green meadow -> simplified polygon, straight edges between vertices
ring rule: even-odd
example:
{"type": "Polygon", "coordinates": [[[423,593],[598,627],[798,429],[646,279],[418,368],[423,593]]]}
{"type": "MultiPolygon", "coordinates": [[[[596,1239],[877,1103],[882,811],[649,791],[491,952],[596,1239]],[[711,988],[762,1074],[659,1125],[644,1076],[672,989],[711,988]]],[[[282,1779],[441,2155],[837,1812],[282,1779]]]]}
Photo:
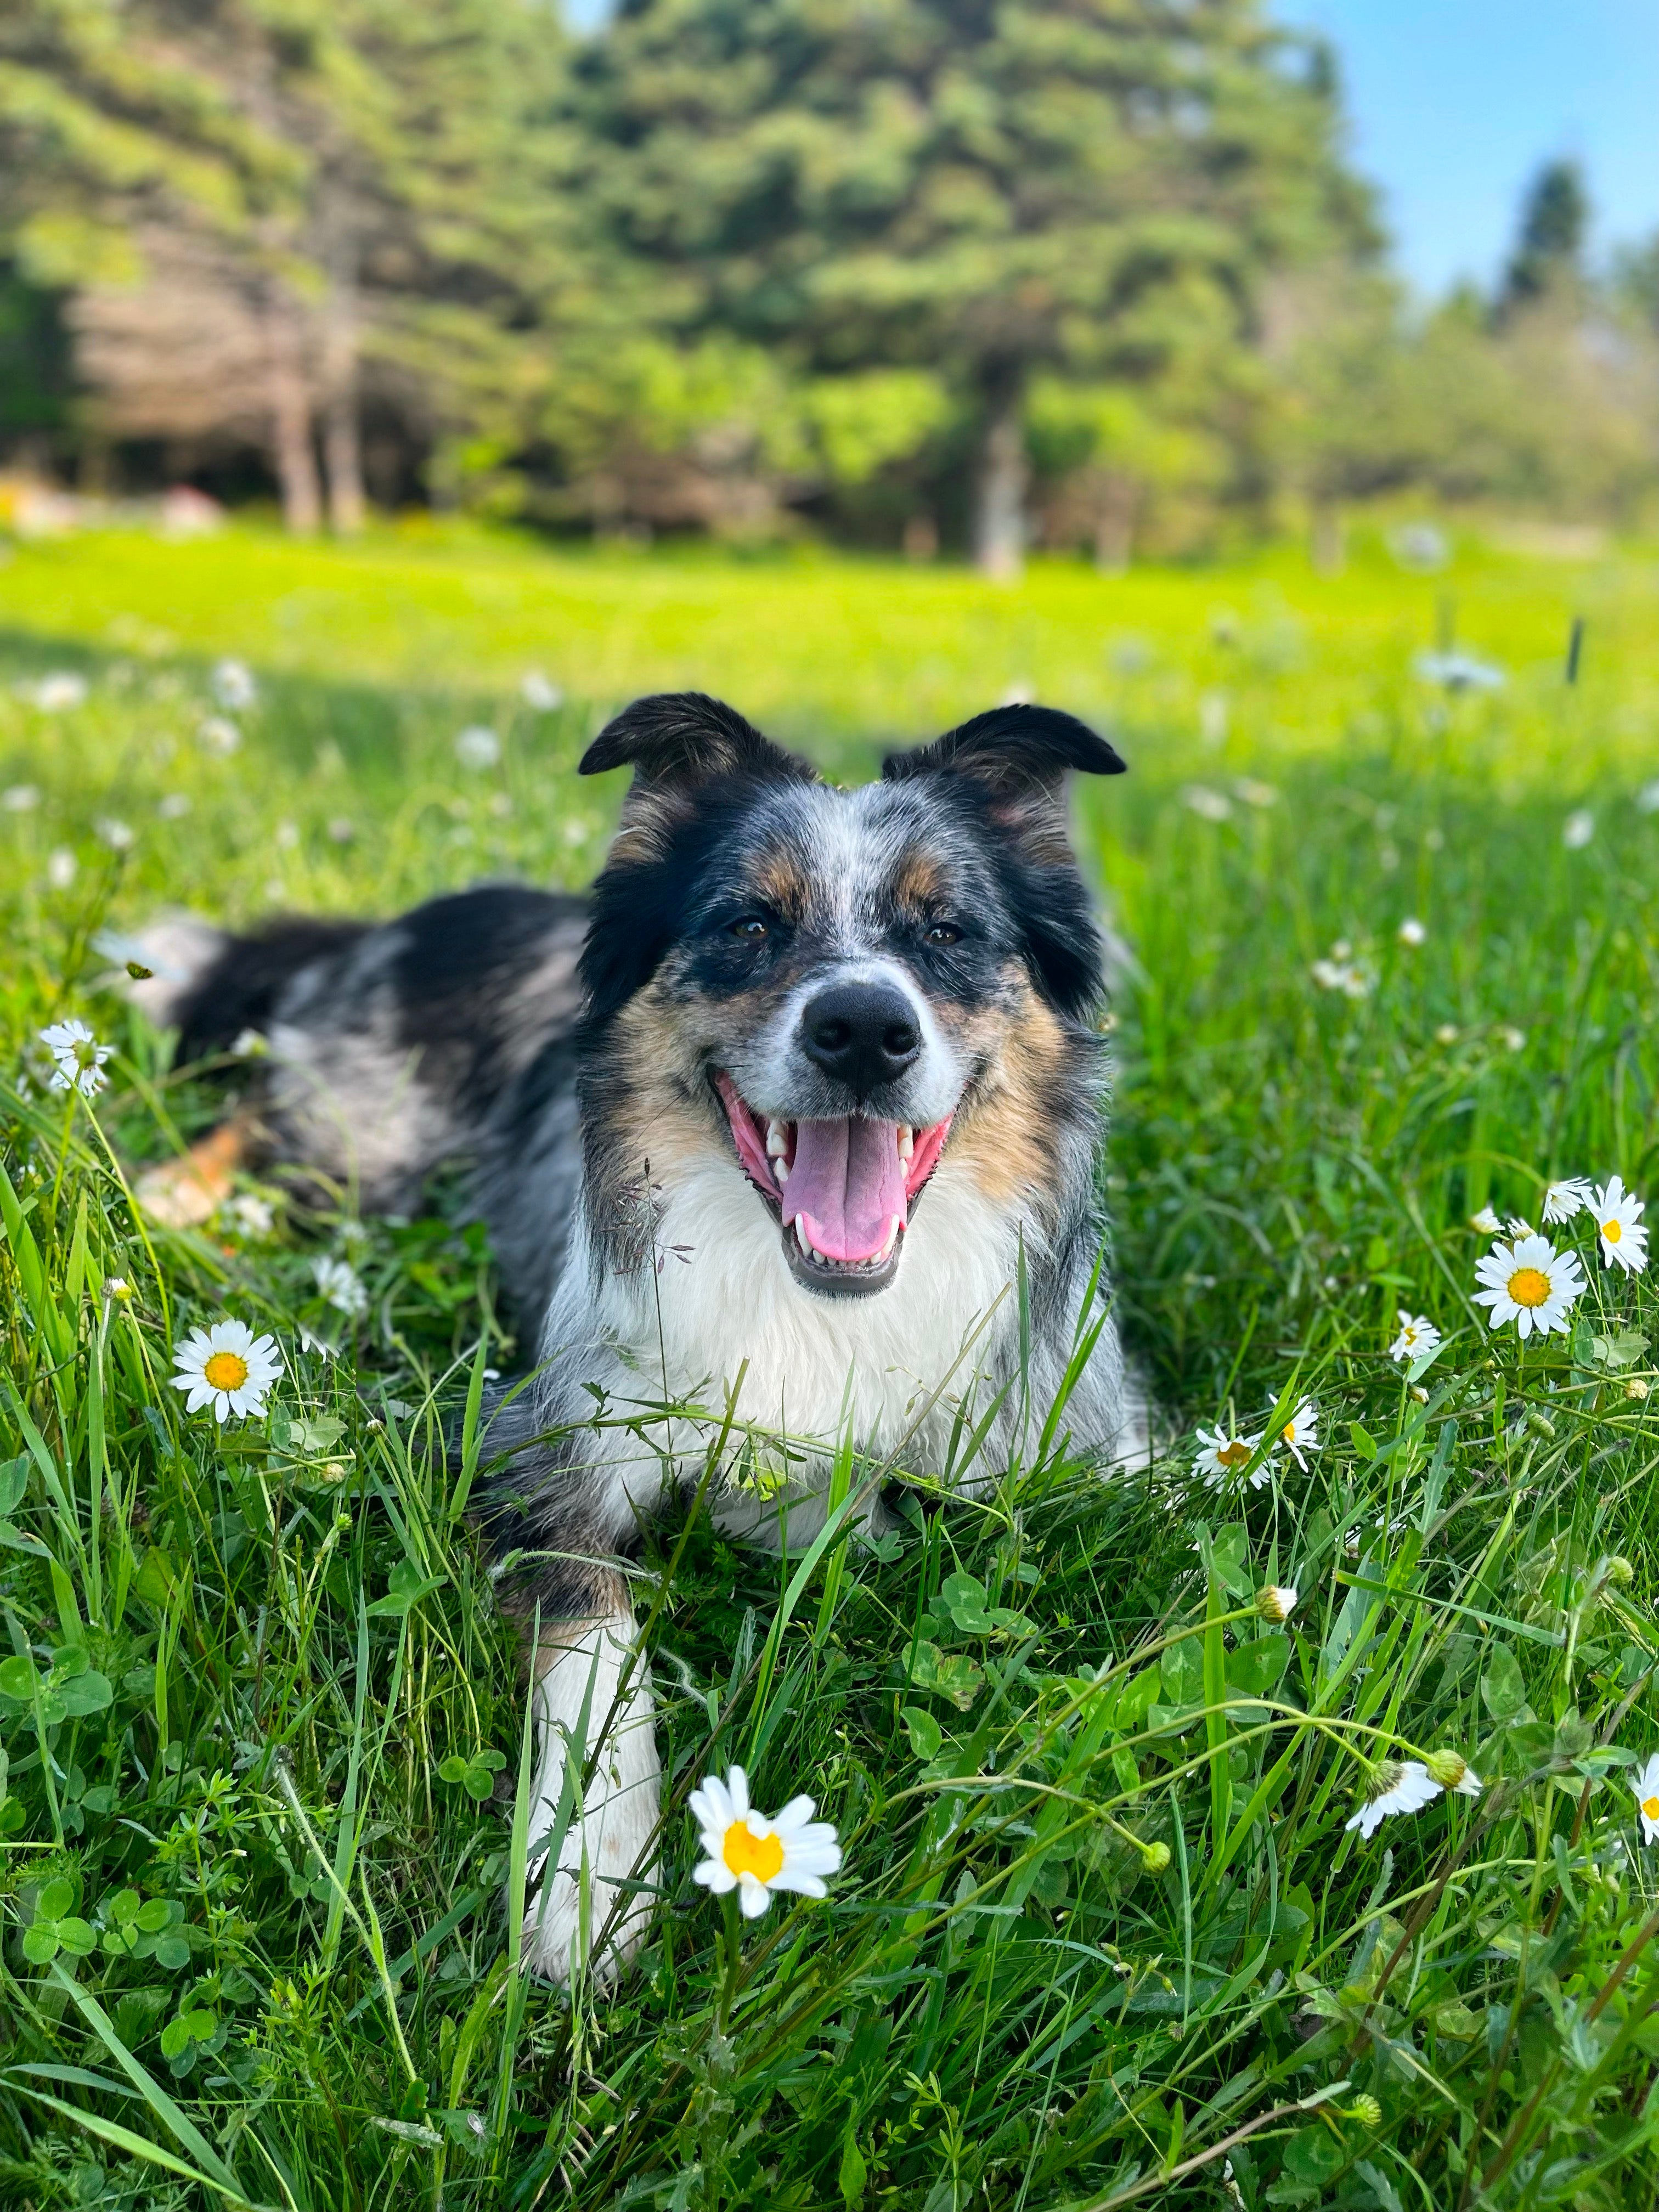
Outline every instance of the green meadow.
{"type": "Polygon", "coordinates": [[[12,548],[0,568],[0,2202],[24,2206],[867,2208],[899,2212],[1106,2212],[1121,2205],[1626,2208],[1659,2190],[1659,1881],[1636,1778],[1659,1746],[1658,1309],[1646,1273],[1605,1263],[1595,1209],[1544,1225],[1544,1188],[1565,1176],[1659,1194],[1659,556],[1644,547],[1573,563],[1460,539],[1431,575],[1402,569],[1374,531],[1326,578],[1296,552],[1109,579],[1056,562],[1002,589],[961,573],[826,555],[568,553],[439,527],[308,549],[249,530],[181,546],[124,532],[12,548]],[[1103,1478],[1036,1405],[1021,1451],[975,1502],[936,1511],[945,1469],[915,1469],[896,1536],[778,1559],[732,1549],[697,1511],[664,1522],[642,1559],[667,1781],[662,1888],[644,1952],[617,1986],[556,1990],[520,1971],[529,1745],[514,1644],[467,1525],[481,1370],[514,1361],[484,1244],[449,1186],[413,1221],[298,1212],[282,1187],[252,1184],[204,1231],[163,1233],[133,1211],[133,1175],[210,1127],[246,1066],[181,1071],[118,994],[126,934],[162,906],[240,920],[280,907],[371,913],[489,875],[578,886],[598,866],[620,793],[573,770],[604,714],[640,690],[714,690],[843,776],[1012,692],[1073,708],[1112,732],[1133,773],[1075,795],[1079,844],[1123,949],[1109,1014],[1117,1075],[1106,1176],[1117,1308],[1159,1407],[1154,1463],[1103,1478]],[[737,1763],[768,1809],[805,1790],[842,1834],[845,1866],[823,1903],[781,1898],[734,1944],[694,1868],[690,1790],[737,1763]],[[1559,1331],[1523,1340],[1474,1302],[1486,1206],[1579,1253],[1584,1286],[1559,1331]],[[174,1343],[225,1315],[274,1335],[284,1364],[264,1415],[219,1425],[168,1385],[174,1343]],[[76,1017],[112,1048],[94,1097],[54,1087],[41,1029],[76,1017]],[[1351,1827],[1402,1765],[1431,1760],[1466,1790],[1351,1827]],[[1199,1425],[1250,1445],[1213,1483],[1195,1465],[1199,1425]],[[366,1293],[350,1315],[324,1297],[318,1261],[346,1262],[366,1293]],[[1402,1309],[1441,1334],[1431,1354],[1391,1358],[1402,1309]],[[1284,1622],[1257,1607],[1263,1586],[1296,1591],[1284,1622]]]}

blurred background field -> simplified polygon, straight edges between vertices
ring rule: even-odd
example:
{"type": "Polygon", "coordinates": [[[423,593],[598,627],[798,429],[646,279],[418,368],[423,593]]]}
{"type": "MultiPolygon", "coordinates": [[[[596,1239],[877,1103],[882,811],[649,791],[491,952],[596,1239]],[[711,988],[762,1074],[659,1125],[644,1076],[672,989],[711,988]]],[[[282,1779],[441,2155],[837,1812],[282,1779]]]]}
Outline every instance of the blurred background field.
{"type": "MultiPolygon", "coordinates": [[[[785,558],[742,558],[693,543],[665,554],[567,552],[458,526],[380,532],[349,549],[301,544],[246,529],[199,545],[161,545],[137,531],[18,548],[0,570],[0,624],[12,652],[44,668],[54,656],[142,672],[185,655],[204,667],[224,653],[249,658],[270,676],[383,686],[485,706],[537,676],[574,698],[617,703],[647,689],[696,687],[726,694],[786,738],[909,739],[1012,695],[1147,725],[1156,766],[1175,749],[1326,752],[1367,744],[1364,714],[1395,704],[1420,656],[1458,648],[1492,665],[1527,707],[1558,698],[1575,620],[1585,624],[1570,757],[1558,754],[1547,714],[1501,764],[1506,775],[1580,774],[1650,757],[1659,685],[1645,652],[1659,595],[1659,554],[1641,546],[1574,559],[1543,558],[1477,535],[1442,542],[1426,574],[1398,556],[1411,525],[1367,528],[1340,576],[1319,576],[1294,546],[1194,569],[1159,566],[1107,579],[1072,561],[1037,561],[1018,586],[804,545],[785,558]]],[[[1418,677],[1414,696],[1431,705],[1437,684],[1418,677]]]]}

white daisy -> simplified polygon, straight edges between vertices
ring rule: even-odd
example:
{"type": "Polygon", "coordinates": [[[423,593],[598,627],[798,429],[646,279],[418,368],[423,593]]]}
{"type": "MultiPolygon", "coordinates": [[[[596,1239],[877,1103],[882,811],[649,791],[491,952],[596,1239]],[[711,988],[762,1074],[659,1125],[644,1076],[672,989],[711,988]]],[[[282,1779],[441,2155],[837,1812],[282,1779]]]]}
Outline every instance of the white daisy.
{"type": "Polygon", "coordinates": [[[1427,929],[1421,921],[1414,917],[1407,917],[1400,923],[1396,934],[1401,945],[1409,949],[1418,949],[1426,941],[1427,929]]]}
{"type": "Polygon", "coordinates": [[[1389,1348],[1389,1356],[1395,1361],[1407,1364],[1437,1349],[1442,1342],[1442,1333],[1425,1316],[1411,1315],[1406,1309],[1399,1309],[1400,1332],[1389,1348]]]}
{"type": "Polygon", "coordinates": [[[1372,979],[1358,963],[1343,956],[1314,961],[1310,971],[1314,979],[1322,988],[1338,992],[1356,1001],[1367,997],[1372,988],[1372,979]]]}
{"type": "Polygon", "coordinates": [[[532,671],[526,673],[520,682],[520,695],[526,705],[538,713],[553,712],[562,703],[563,695],[560,687],[539,671],[532,671]]]}
{"type": "Polygon", "coordinates": [[[237,659],[225,658],[216,662],[211,673],[210,684],[214,696],[222,707],[234,710],[246,710],[255,705],[258,696],[258,684],[252,672],[246,664],[237,659]]]}
{"type": "Polygon", "coordinates": [[[45,712],[58,712],[78,708],[87,701],[89,688],[86,678],[76,672],[58,671],[45,674],[31,686],[22,686],[26,696],[29,696],[37,708],[45,712]]]}
{"type": "Polygon", "coordinates": [[[1582,850],[1592,842],[1595,832],[1595,817],[1589,809],[1580,809],[1570,813],[1564,822],[1562,832],[1562,842],[1568,850],[1582,850]]]}
{"type": "Polygon", "coordinates": [[[198,726],[198,738],[204,750],[222,757],[228,757],[238,750],[241,742],[241,732],[235,721],[224,715],[212,715],[204,719],[198,726]]]}
{"type": "Polygon", "coordinates": [[[1647,1229],[1639,1224],[1645,1203],[1624,1189],[1620,1177],[1615,1175],[1593,1194],[1592,1206],[1596,1219],[1604,1265],[1610,1267],[1616,1263],[1629,1273],[1644,1272],[1647,1260],[1647,1229]]]}
{"type": "Polygon", "coordinates": [[[366,1288],[354,1269],[344,1261],[325,1256],[313,1262],[313,1273],[319,1291],[330,1304],[349,1317],[356,1317],[367,1310],[369,1301],[366,1288]]]}
{"type": "Polygon", "coordinates": [[[245,1323],[225,1318],[206,1330],[198,1328],[174,1349],[179,1370],[170,1378],[173,1387],[187,1393],[185,1411],[193,1413],[210,1404],[221,1424],[230,1415],[264,1414],[268,1390],[282,1371],[275,1339],[267,1334],[256,1339],[245,1323]]]}
{"type": "Polygon", "coordinates": [[[1632,1780],[1632,1786],[1636,1797],[1643,1828],[1644,1844],[1650,1844],[1659,1838],[1659,1752],[1655,1752],[1632,1780]]]}
{"type": "Polygon", "coordinates": [[[93,823],[96,835],[112,852],[120,853],[131,849],[136,841],[137,833],[130,824],[116,817],[100,817],[93,823]]]}
{"type": "Polygon", "coordinates": [[[1377,1771],[1373,1795],[1344,1825],[1347,1831],[1357,1829],[1368,1840],[1385,1817],[1419,1811],[1442,1793],[1442,1785],[1435,1780],[1420,1761],[1398,1762],[1388,1762],[1377,1771]]]}
{"type": "Polygon", "coordinates": [[[1307,1470],[1305,1454],[1319,1449],[1316,1407],[1313,1401],[1304,1398],[1298,1404],[1273,1441],[1275,1450],[1282,1443],[1304,1474],[1307,1470]]]}
{"type": "Polygon", "coordinates": [[[804,1796],[794,1798],[773,1819],[751,1808],[744,1770],[733,1766],[724,1781],[710,1776],[689,1800],[707,1856],[694,1868],[694,1880],[719,1895],[738,1889],[743,1917],[754,1919],[766,1912],[774,1890],[787,1890],[821,1899],[827,1894],[825,1878],[839,1871],[842,1856],[833,1825],[813,1821],[814,1800],[804,1796]]]}
{"type": "Polygon", "coordinates": [[[0,793],[0,806],[8,811],[21,813],[33,811],[39,804],[40,793],[37,787],[27,783],[11,786],[0,793]]]}
{"type": "Polygon", "coordinates": [[[97,1095],[107,1080],[102,1071],[114,1048],[97,1043],[94,1032],[77,1018],[70,1018],[40,1030],[40,1039],[51,1051],[55,1065],[50,1088],[58,1091],[76,1090],[88,1099],[97,1095]]]}
{"type": "Polygon", "coordinates": [[[256,1237],[269,1237],[273,1231],[275,1218],[272,1207],[265,1200],[252,1193],[240,1193],[231,1198],[222,1210],[231,1223],[245,1235],[256,1237]]]}
{"type": "Polygon", "coordinates": [[[1274,1625],[1283,1625],[1298,1602],[1298,1592],[1295,1586],[1265,1585],[1257,1591],[1255,1601],[1257,1613],[1264,1620],[1274,1625]]]}
{"type": "Polygon", "coordinates": [[[1194,1432],[1200,1449],[1194,1468],[1212,1487],[1243,1471],[1261,1441],[1261,1432],[1249,1436],[1237,1434],[1218,1423],[1212,1431],[1199,1426],[1194,1432]]]}
{"type": "Polygon", "coordinates": [[[454,740],[454,751],[462,766],[477,770],[487,769],[497,764],[501,757],[501,741],[496,732],[487,726],[477,725],[463,729],[454,740]]]}
{"type": "Polygon", "coordinates": [[[1504,1224],[1504,1232],[1512,1241],[1530,1237],[1535,1234],[1533,1225],[1522,1217],[1516,1216],[1507,1218],[1504,1224]]]}
{"type": "Polygon", "coordinates": [[[76,854],[67,848],[57,848],[49,854],[46,871],[48,884],[55,890],[66,890],[73,885],[78,871],[78,863],[76,854]]]}
{"type": "Polygon", "coordinates": [[[1586,1289],[1578,1258],[1571,1250],[1558,1255],[1547,1237],[1534,1235],[1517,1238],[1511,1246],[1500,1243],[1476,1264],[1477,1279],[1485,1286],[1474,1294],[1474,1302],[1491,1307],[1490,1325],[1493,1329],[1513,1321],[1522,1340],[1534,1331],[1566,1333],[1571,1310],[1586,1289]]]}
{"type": "Polygon", "coordinates": [[[1441,685],[1451,692],[1490,691],[1503,688],[1506,679],[1504,670],[1458,650],[1419,653],[1413,663],[1414,672],[1424,680],[1441,685]]]}
{"type": "Polygon", "coordinates": [[[1592,1185],[1588,1178],[1563,1178],[1547,1186],[1542,1202],[1542,1219],[1546,1224],[1560,1224],[1590,1206],[1592,1201],[1592,1185]]]}
{"type": "Polygon", "coordinates": [[[1483,1234],[1496,1236],[1501,1231],[1502,1224],[1491,1206],[1487,1205],[1469,1218],[1469,1226],[1483,1234]]]}

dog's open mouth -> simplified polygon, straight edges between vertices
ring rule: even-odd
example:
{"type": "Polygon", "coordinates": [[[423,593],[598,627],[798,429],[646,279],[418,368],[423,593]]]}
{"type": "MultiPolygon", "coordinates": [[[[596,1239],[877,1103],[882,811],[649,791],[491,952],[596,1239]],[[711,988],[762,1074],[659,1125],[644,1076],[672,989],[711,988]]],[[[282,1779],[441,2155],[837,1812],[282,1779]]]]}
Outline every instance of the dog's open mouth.
{"type": "Polygon", "coordinates": [[[882,1288],[893,1278],[914,1203],[937,1164],[952,1116],[924,1127],[859,1116],[792,1121],[764,1117],[748,1106],[728,1076],[721,1073],[714,1079],[740,1161],[751,1181],[779,1212],[786,1252],[797,1279],[816,1290],[861,1293],[882,1288]]]}

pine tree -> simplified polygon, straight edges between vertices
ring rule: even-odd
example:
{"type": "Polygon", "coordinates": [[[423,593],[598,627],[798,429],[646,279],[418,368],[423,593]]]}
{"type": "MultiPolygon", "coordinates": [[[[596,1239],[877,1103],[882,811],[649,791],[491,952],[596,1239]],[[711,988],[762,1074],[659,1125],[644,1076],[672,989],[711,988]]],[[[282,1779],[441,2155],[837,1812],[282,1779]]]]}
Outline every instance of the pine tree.
{"type": "Polygon", "coordinates": [[[1582,276],[1583,256],[1590,211],[1588,194],[1578,163],[1570,160],[1554,160],[1543,164],[1535,175],[1523,200],[1516,247],[1504,278],[1504,305],[1512,307],[1534,302],[1582,276]]]}
{"type": "Polygon", "coordinates": [[[1249,340],[1261,275],[1275,265],[1362,238],[1369,218],[1334,153],[1334,95],[1324,61],[1267,25],[1255,0],[629,0],[577,65],[578,113],[594,145],[586,178],[621,250],[655,261],[679,287],[677,327],[687,335],[719,326],[780,350],[804,373],[916,366],[946,374],[973,425],[972,540],[981,568],[1006,574],[1018,566],[1024,500],[1026,393],[1036,373],[1146,380],[1181,351],[1188,331],[1223,313],[1236,343],[1249,340]]]}
{"type": "Polygon", "coordinates": [[[129,431],[252,435],[267,444],[291,527],[357,527],[364,508],[359,419],[366,363],[429,442],[511,444],[522,428],[527,333],[559,285],[557,138],[548,125],[563,43],[556,19],[528,0],[338,0],[313,10],[275,0],[32,0],[23,14],[0,17],[0,237],[30,273],[76,287],[82,362],[116,426],[129,431]]]}

